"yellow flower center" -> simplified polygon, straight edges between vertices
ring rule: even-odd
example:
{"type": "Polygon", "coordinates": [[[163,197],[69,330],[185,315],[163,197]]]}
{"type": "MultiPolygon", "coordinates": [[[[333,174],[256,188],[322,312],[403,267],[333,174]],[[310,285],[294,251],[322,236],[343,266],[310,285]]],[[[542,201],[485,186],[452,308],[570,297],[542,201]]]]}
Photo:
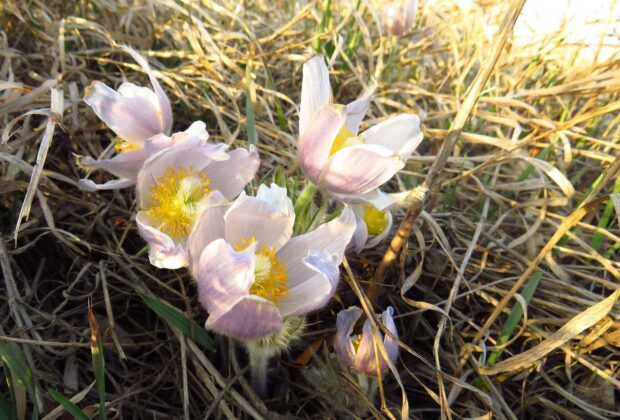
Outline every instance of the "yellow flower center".
{"type": "MultiPolygon", "coordinates": [[[[288,279],[286,272],[286,264],[282,262],[276,254],[275,248],[264,246],[261,249],[257,248],[255,252],[256,259],[255,270],[255,280],[250,289],[249,293],[253,295],[259,296],[271,302],[276,306],[280,300],[289,296],[288,279]]],[[[252,236],[249,240],[242,238],[239,244],[235,245],[234,249],[239,252],[245,249],[256,241],[252,236]]]]}
{"type": "Polygon", "coordinates": [[[131,143],[127,142],[127,141],[122,139],[119,137],[115,137],[112,141],[114,144],[114,149],[119,153],[123,153],[131,150],[135,150],[140,148],[141,146],[131,143]]]}
{"type": "Polygon", "coordinates": [[[384,231],[387,226],[388,222],[388,217],[387,210],[379,210],[372,205],[369,204],[364,206],[364,212],[363,219],[367,227],[368,235],[375,236],[379,234],[384,231]]]}
{"type": "Polygon", "coordinates": [[[356,336],[351,337],[351,342],[353,346],[355,351],[357,352],[357,350],[358,350],[362,340],[362,335],[360,334],[354,335],[356,336]]]}
{"type": "Polygon", "coordinates": [[[353,135],[346,125],[343,125],[338,133],[335,138],[330,151],[330,156],[331,156],[343,148],[363,143],[364,142],[361,136],[353,136],[353,135]]]}
{"type": "Polygon", "coordinates": [[[187,236],[190,232],[196,214],[198,202],[212,190],[209,186],[211,180],[203,173],[199,173],[191,167],[178,166],[177,168],[169,167],[163,173],[152,185],[150,189],[153,205],[145,210],[148,216],[157,224],[157,228],[168,235],[174,240],[187,236]]]}

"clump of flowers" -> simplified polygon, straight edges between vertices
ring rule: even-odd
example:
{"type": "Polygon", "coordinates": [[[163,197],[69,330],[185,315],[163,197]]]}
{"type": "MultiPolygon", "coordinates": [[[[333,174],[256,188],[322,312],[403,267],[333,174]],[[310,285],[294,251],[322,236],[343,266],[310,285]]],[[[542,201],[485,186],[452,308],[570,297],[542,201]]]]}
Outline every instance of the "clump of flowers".
{"type": "MultiPolygon", "coordinates": [[[[378,124],[359,134],[359,128],[370,104],[375,87],[371,87],[357,100],[345,106],[332,104],[328,69],[322,57],[317,55],[304,64],[300,112],[298,156],[302,169],[308,180],[300,195],[276,184],[258,186],[255,196],[244,191],[254,178],[259,167],[258,151],[253,147],[230,150],[227,144],[208,142],[209,136],[204,122],[196,121],[185,131],[172,134],[172,113],[169,101],[145,58],[129,48],[125,48],[149,76],[152,89],[124,82],[116,91],[97,81],[87,89],[85,100],[99,117],[116,133],[114,157],[98,160],[83,156],[79,163],[88,170],[103,169],[118,177],[101,185],[84,178],[80,186],[89,191],[113,189],[136,185],[138,209],[135,219],[138,231],[148,244],[150,263],[158,268],[175,269],[187,266],[196,282],[199,301],[209,314],[205,324],[207,329],[240,341],[249,353],[255,387],[261,395],[266,395],[268,361],[275,355],[286,350],[304,331],[306,315],[326,306],[338,288],[341,264],[346,250],[359,251],[377,244],[388,235],[392,222],[391,207],[404,200],[408,192],[387,194],[378,189],[400,169],[422,140],[418,116],[404,114],[378,124]],[[313,195],[318,187],[327,193],[320,209],[308,216],[314,204],[313,195]],[[310,223],[296,224],[301,215],[310,223]],[[331,207],[327,197],[336,198],[331,207]]],[[[355,323],[361,316],[360,308],[352,307],[338,314],[335,347],[339,360],[367,381],[364,390],[372,399],[373,377],[386,369],[386,358],[376,352],[368,320],[360,335],[351,336],[355,323]]],[[[394,361],[398,352],[396,342],[389,336],[382,341],[388,359],[394,361]]],[[[382,314],[383,325],[396,337],[392,307],[382,314]]]]}

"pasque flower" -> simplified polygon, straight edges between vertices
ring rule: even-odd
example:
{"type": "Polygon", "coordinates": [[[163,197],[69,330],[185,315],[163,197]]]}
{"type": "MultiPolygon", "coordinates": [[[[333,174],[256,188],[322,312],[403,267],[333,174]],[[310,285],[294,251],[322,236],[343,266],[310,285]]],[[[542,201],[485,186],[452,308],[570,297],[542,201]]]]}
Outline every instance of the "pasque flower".
{"type": "Polygon", "coordinates": [[[335,291],[339,277],[339,265],[355,228],[355,219],[351,209],[345,208],[339,217],[304,235],[292,237],[295,214],[285,189],[272,183],[271,188],[261,184],[255,197],[243,194],[231,205],[211,205],[202,213],[191,234],[189,241],[192,271],[197,283],[200,301],[210,314],[205,326],[222,334],[243,340],[250,340],[280,333],[287,318],[302,316],[325,305],[335,291]]]}
{"type": "Polygon", "coordinates": [[[125,187],[135,184],[137,174],[141,166],[151,153],[144,147],[147,141],[155,136],[162,135],[157,141],[160,147],[164,147],[172,126],[172,114],[170,102],[163,90],[145,58],[129,47],[123,47],[138,63],[148,75],[153,89],[126,82],[122,83],[117,91],[98,81],[93,82],[87,89],[84,100],[93,110],[100,119],[118,136],[115,140],[115,148],[118,153],[115,157],[109,159],[95,160],[89,157],[81,158],[79,163],[87,169],[102,169],[112,173],[120,178],[101,185],[96,184],[89,180],[82,180],[81,184],[84,189],[90,190],[113,189],[125,187]]]}
{"type": "Polygon", "coordinates": [[[381,20],[384,31],[389,35],[398,36],[402,35],[412,28],[415,22],[415,18],[418,8],[418,0],[397,0],[393,1],[389,1],[383,5],[381,16],[381,20]]]}
{"type": "Polygon", "coordinates": [[[343,201],[353,201],[361,199],[372,201],[381,195],[377,188],[387,181],[399,170],[404,167],[406,159],[412,154],[422,140],[423,136],[419,127],[419,119],[416,115],[402,114],[374,126],[358,135],[359,126],[365,115],[372,95],[372,91],[367,92],[359,99],[345,106],[330,104],[331,91],[327,66],[321,56],[315,56],[304,64],[300,112],[300,134],[298,153],[302,169],[312,182],[319,185],[343,201]]]}
{"type": "Polygon", "coordinates": [[[202,212],[214,199],[233,200],[254,176],[259,166],[259,158],[255,148],[227,151],[228,146],[223,144],[209,144],[196,136],[184,139],[180,144],[159,151],[149,158],[144,164],[137,177],[137,190],[140,210],[136,218],[139,231],[148,244],[150,263],[160,268],[176,269],[188,264],[187,240],[195,222],[202,212]]]}
{"type": "Polygon", "coordinates": [[[347,250],[359,253],[364,249],[373,247],[380,243],[389,233],[393,222],[393,218],[389,209],[380,209],[369,203],[353,204],[351,206],[356,218],[356,229],[347,250]]]}
{"type": "MultiPolygon", "coordinates": [[[[340,311],[337,316],[337,330],[334,345],[339,360],[345,366],[350,367],[367,376],[378,376],[372,328],[368,319],[364,324],[361,334],[351,336],[355,325],[363,311],[355,305],[345,310],[340,311]]],[[[381,320],[386,329],[396,337],[398,336],[393,317],[393,308],[389,307],[381,314],[381,320]]],[[[390,337],[386,335],[382,343],[391,362],[396,360],[399,350],[398,344],[390,337]]],[[[385,372],[387,368],[387,363],[380,350],[378,356],[380,372],[385,372]]],[[[379,333],[379,339],[383,334],[379,333]]]]}

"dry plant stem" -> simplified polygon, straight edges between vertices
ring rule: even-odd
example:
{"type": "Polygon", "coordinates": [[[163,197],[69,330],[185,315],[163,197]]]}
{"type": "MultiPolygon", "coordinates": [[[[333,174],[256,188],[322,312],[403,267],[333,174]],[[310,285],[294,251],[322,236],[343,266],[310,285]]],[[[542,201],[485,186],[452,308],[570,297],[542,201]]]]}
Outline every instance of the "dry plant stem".
{"type": "Polygon", "coordinates": [[[498,36],[494,44],[489,58],[477,74],[462,105],[457,113],[440,151],[419,191],[413,198],[406,215],[399,227],[380,263],[376,270],[368,288],[367,295],[371,303],[374,303],[381,289],[381,285],[386,271],[396,259],[407,239],[426,202],[428,191],[433,189],[435,180],[444,167],[453,150],[466,123],[476,104],[481,91],[486,84],[498,60],[506,42],[526,0],[514,0],[500,28],[498,36]]]}

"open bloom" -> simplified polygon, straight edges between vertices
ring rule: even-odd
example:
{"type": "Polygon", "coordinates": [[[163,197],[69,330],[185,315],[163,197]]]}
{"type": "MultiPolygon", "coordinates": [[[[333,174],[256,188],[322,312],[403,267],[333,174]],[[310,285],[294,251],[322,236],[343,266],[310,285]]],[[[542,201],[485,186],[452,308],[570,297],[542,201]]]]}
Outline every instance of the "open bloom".
{"type": "Polygon", "coordinates": [[[93,82],[87,89],[84,100],[117,136],[115,148],[119,154],[112,158],[96,161],[91,158],[84,158],[80,160],[80,164],[89,169],[101,169],[109,171],[120,178],[102,185],[98,185],[91,181],[86,180],[80,184],[87,190],[110,189],[126,187],[135,184],[136,176],[140,168],[149,155],[144,149],[145,142],[154,136],[170,134],[172,123],[172,114],[170,102],[164,92],[145,58],[130,48],[123,47],[138,63],[148,75],[153,89],[136,85],[129,82],[122,83],[116,91],[98,81],[93,82]]]}
{"type": "Polygon", "coordinates": [[[223,144],[209,144],[194,138],[189,139],[178,145],[159,151],[145,162],[137,177],[137,189],[140,210],[136,218],[139,231],[148,244],[150,263],[160,268],[176,269],[188,265],[187,239],[195,222],[203,209],[210,203],[210,193],[217,191],[216,197],[232,201],[254,176],[259,166],[259,158],[255,148],[226,151],[228,146],[223,144]]]}
{"type": "Polygon", "coordinates": [[[419,127],[419,119],[416,115],[402,114],[374,126],[358,135],[359,126],[367,110],[372,93],[367,93],[357,100],[344,107],[330,104],[330,87],[328,70],[322,56],[315,56],[304,64],[300,118],[300,135],[298,151],[301,166],[307,176],[313,183],[318,184],[343,201],[362,199],[369,200],[368,196],[378,195],[377,188],[386,182],[399,170],[404,167],[405,162],[421,142],[423,137],[419,127]]]}
{"type": "Polygon", "coordinates": [[[397,0],[386,3],[383,7],[381,17],[382,26],[387,35],[400,36],[402,35],[412,28],[415,22],[415,18],[418,8],[418,0],[397,0]]]}
{"type": "Polygon", "coordinates": [[[354,212],[356,219],[356,229],[351,241],[347,249],[348,250],[359,253],[364,249],[373,247],[380,243],[389,233],[393,222],[393,218],[389,209],[379,209],[369,202],[365,204],[352,204],[351,206],[354,212]]]}
{"type": "MultiPolygon", "coordinates": [[[[337,355],[340,361],[344,366],[351,367],[368,376],[378,376],[375,352],[375,345],[373,342],[373,335],[370,323],[367,319],[360,334],[352,336],[353,328],[363,312],[360,308],[353,306],[345,310],[340,311],[337,316],[337,330],[334,344],[337,355]]],[[[389,307],[381,314],[381,320],[386,329],[396,337],[398,336],[395,324],[393,318],[393,308],[389,307]]],[[[399,349],[398,344],[390,337],[386,335],[383,342],[386,352],[391,362],[395,361],[398,355],[399,349]]],[[[386,359],[383,356],[381,351],[378,352],[379,366],[380,372],[385,372],[387,365],[386,359]]],[[[379,338],[382,338],[382,334],[378,332],[379,338]]]]}
{"type": "Polygon", "coordinates": [[[189,243],[193,274],[197,281],[200,301],[210,314],[206,322],[207,328],[238,339],[255,339],[281,333],[285,318],[302,316],[325,305],[335,291],[339,277],[339,265],[342,261],[345,248],[352,236],[355,226],[354,214],[346,207],[339,217],[304,235],[292,237],[295,216],[292,204],[284,189],[272,183],[271,188],[261,184],[255,197],[242,195],[230,206],[210,206],[203,212],[190,237],[189,243]]]}

